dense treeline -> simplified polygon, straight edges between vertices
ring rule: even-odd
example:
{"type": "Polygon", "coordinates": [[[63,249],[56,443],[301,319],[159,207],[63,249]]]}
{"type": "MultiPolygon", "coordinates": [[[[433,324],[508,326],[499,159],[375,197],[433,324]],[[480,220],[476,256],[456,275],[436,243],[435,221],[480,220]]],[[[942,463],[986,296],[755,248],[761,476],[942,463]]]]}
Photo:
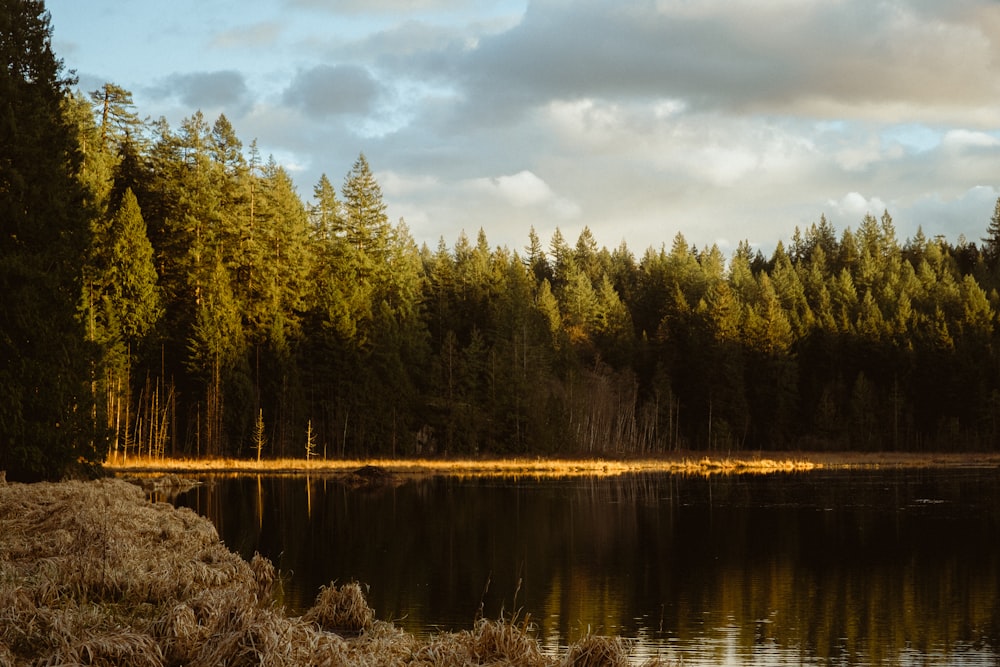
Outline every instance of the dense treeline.
{"type": "Polygon", "coordinates": [[[546,246],[532,231],[523,250],[491,247],[485,233],[418,249],[404,223],[390,224],[378,183],[361,154],[338,191],[324,175],[304,203],[284,169],[242,144],[224,115],[210,124],[197,112],[174,131],[161,121],[146,129],[134,120],[127,92],[111,86],[68,103],[89,149],[81,176],[103,214],[95,218],[85,311],[94,337],[107,350],[97,401],[114,450],[193,455],[338,456],[458,454],[653,453],[680,448],[723,450],[796,447],[870,449],[991,447],[1000,440],[1000,362],[994,349],[1000,216],[995,217],[984,247],[917,236],[900,244],[888,211],[839,234],[823,217],[766,258],[743,243],[729,259],[716,247],[696,249],[677,234],[671,245],[635,256],[626,245],[602,249],[587,228],[573,244],[557,230],[546,246]]]}
{"type": "MultiPolygon", "coordinates": [[[[653,453],[680,448],[722,450],[753,448],[947,449],[993,448],[1000,440],[1000,357],[995,349],[1000,266],[1000,201],[982,244],[917,236],[900,243],[888,211],[839,234],[823,217],[765,258],[744,242],[729,259],[716,247],[696,249],[678,234],[670,245],[635,256],[625,243],[610,251],[585,228],[574,244],[556,230],[546,247],[533,230],[522,250],[490,246],[485,232],[420,249],[403,222],[390,223],[378,183],[362,154],[338,189],[324,175],[304,202],[285,169],[242,142],[224,115],[210,123],[199,111],[172,129],[165,120],[140,122],[129,92],[110,83],[88,95],[70,93],[53,58],[48,86],[58,97],[24,104],[59,105],[55,117],[24,114],[12,131],[70,131],[58,153],[17,135],[4,145],[36,147],[0,165],[33,165],[37,172],[1,180],[4,210],[4,383],[9,396],[24,391],[23,372],[66,379],[59,367],[86,366],[77,392],[51,404],[74,419],[31,412],[88,441],[85,453],[266,456],[653,453]],[[52,331],[45,298],[75,290],[76,322],[58,327],[64,340],[44,340],[58,355],[15,349],[27,330],[52,331]],[[38,198],[49,210],[14,204],[13,194],[23,184],[59,192],[38,198]],[[26,239],[19,216],[38,217],[38,239],[26,239]],[[47,368],[15,370],[13,359],[49,359],[47,368]],[[63,270],[45,273],[54,256],[63,270]]],[[[47,446],[30,434],[4,455],[7,467],[39,468],[47,446]]],[[[38,383],[1,414],[9,428],[30,411],[27,399],[49,390],[38,383]]],[[[11,67],[3,84],[38,89],[38,80],[11,67]]],[[[36,13],[47,54],[47,17],[36,13]]]]}

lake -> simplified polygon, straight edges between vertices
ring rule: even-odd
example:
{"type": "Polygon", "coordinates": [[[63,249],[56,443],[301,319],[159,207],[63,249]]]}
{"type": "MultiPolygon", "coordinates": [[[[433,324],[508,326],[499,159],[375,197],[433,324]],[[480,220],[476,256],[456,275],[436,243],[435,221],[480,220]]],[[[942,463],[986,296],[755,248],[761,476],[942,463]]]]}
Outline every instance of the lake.
{"type": "Polygon", "coordinates": [[[174,499],[213,520],[225,544],[249,558],[256,551],[270,558],[283,574],[280,601],[294,614],[309,607],[321,585],[357,581],[365,585],[375,614],[416,634],[469,629],[478,616],[531,618],[542,646],[553,651],[591,632],[636,638],[636,659],[657,655],[689,665],[789,665],[809,664],[1000,665],[1000,469],[953,468],[929,470],[818,471],[760,476],[703,477],[654,474],[564,479],[435,477],[405,480],[397,486],[353,489],[333,477],[239,475],[201,477],[205,484],[174,499]]]}

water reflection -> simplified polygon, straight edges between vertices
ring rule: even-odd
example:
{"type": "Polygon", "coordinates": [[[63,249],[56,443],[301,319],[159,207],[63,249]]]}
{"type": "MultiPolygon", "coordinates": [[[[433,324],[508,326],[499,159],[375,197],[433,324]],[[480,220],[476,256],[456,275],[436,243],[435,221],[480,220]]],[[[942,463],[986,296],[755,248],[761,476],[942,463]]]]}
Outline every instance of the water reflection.
{"type": "Polygon", "coordinates": [[[589,632],[637,637],[641,655],[656,654],[694,664],[1000,664],[999,557],[1000,477],[995,469],[897,472],[816,472],[764,477],[693,478],[665,475],[636,475],[614,479],[520,480],[430,478],[393,487],[354,490],[333,478],[260,476],[215,477],[177,500],[212,518],[227,544],[249,557],[256,550],[271,558],[285,575],[282,603],[294,611],[309,607],[319,587],[333,580],[366,582],[375,613],[416,633],[469,628],[477,615],[530,614],[544,646],[563,646],[589,632]]]}

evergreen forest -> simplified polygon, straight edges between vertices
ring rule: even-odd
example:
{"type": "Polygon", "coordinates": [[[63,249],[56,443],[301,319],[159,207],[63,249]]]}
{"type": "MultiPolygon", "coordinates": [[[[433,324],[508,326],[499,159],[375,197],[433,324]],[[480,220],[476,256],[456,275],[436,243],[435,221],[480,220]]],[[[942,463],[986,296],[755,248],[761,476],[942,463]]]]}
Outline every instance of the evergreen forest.
{"type": "Polygon", "coordinates": [[[979,242],[923,236],[899,240],[889,211],[861,218],[855,228],[837,230],[822,216],[765,257],[744,241],[729,258],[716,247],[692,247],[681,234],[637,253],[624,243],[608,250],[585,227],[576,239],[530,233],[521,248],[491,246],[485,229],[419,247],[403,220],[391,221],[371,165],[362,153],[342,180],[322,176],[304,199],[283,167],[240,138],[224,114],[211,120],[196,111],[177,126],[142,119],[129,91],[110,83],[84,94],[51,52],[49,19],[40,0],[5,0],[0,21],[0,316],[0,467],[23,479],[57,476],[74,463],[115,455],[274,457],[652,455],[677,450],[994,450],[1000,442],[1000,201],[979,242]]]}

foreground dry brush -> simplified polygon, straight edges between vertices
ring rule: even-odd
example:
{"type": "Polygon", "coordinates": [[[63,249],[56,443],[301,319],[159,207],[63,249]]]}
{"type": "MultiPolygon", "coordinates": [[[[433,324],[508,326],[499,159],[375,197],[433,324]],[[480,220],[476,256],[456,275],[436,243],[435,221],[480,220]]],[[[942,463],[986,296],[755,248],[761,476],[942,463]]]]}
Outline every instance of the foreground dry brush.
{"type": "Polygon", "coordinates": [[[323,587],[313,607],[300,617],[288,617],[270,595],[276,572],[268,560],[257,555],[249,563],[223,546],[212,523],[191,511],[148,501],[140,487],[118,480],[29,485],[7,484],[0,479],[0,666],[69,664],[134,666],[297,665],[450,665],[587,666],[628,664],[628,643],[620,639],[587,637],[560,656],[545,656],[526,627],[509,622],[480,619],[470,631],[441,634],[422,641],[386,622],[376,621],[358,584],[323,587]]]}

